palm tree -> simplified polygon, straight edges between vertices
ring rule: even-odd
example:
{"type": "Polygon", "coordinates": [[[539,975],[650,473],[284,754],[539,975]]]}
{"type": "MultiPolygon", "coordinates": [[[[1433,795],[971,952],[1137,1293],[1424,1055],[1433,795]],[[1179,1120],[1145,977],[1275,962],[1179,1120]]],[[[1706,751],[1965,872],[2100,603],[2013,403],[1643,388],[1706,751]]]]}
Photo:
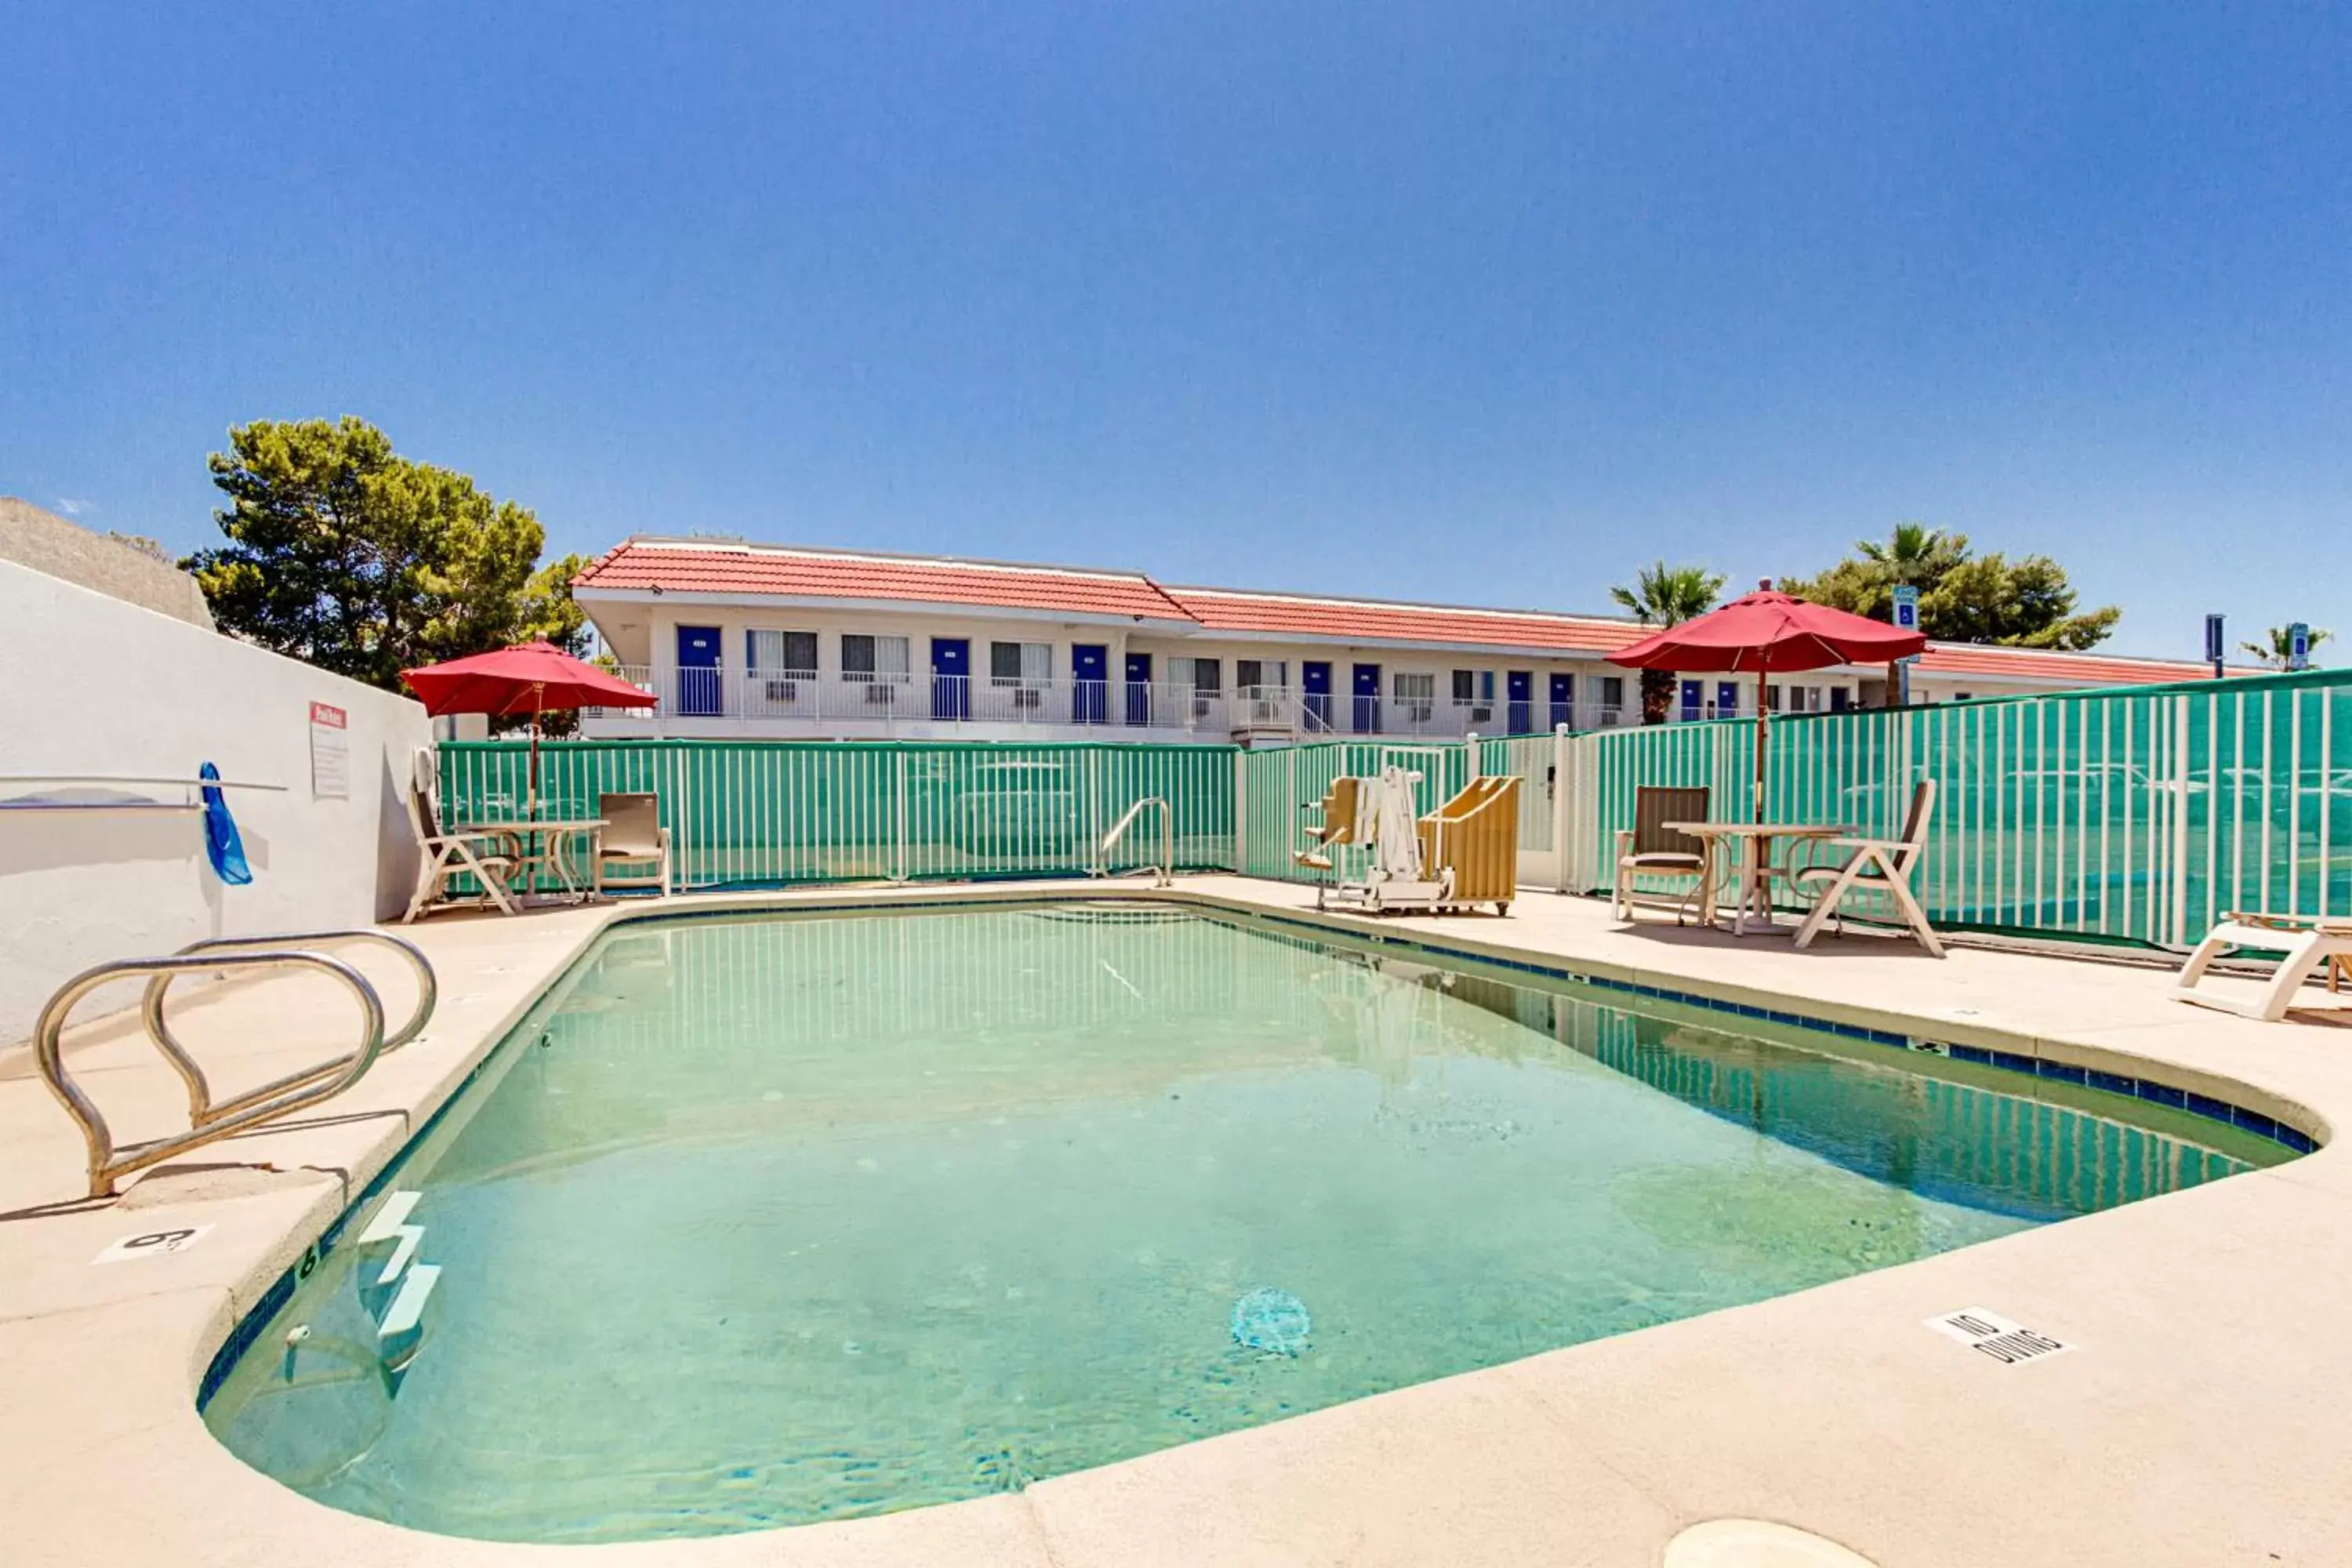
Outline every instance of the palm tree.
{"type": "MultiPolygon", "coordinates": [[[[2266,667],[2283,670],[2288,668],[2291,658],[2289,627],[2270,627],[2263,642],[2248,641],[2240,644],[2241,649],[2266,667]]],[[[2306,649],[2315,649],[2332,636],[2328,630],[2314,627],[2308,630],[2306,649]]]]}
{"type": "MultiPolygon", "coordinates": [[[[1704,614],[1714,606],[1726,578],[1696,566],[1670,567],[1663,560],[1638,571],[1633,587],[1612,586],[1612,596],[1643,625],[1660,627],[1672,626],[1704,614]]],[[[1671,671],[1644,669],[1639,673],[1643,724],[1664,723],[1672,700],[1675,681],[1671,671]]]]}
{"type": "Polygon", "coordinates": [[[1877,575],[1888,585],[1907,585],[1925,588],[1967,559],[1970,549],[1966,535],[1950,534],[1918,522],[1897,522],[1888,542],[1859,541],[1855,546],[1861,557],[1874,568],[1877,575]]]}

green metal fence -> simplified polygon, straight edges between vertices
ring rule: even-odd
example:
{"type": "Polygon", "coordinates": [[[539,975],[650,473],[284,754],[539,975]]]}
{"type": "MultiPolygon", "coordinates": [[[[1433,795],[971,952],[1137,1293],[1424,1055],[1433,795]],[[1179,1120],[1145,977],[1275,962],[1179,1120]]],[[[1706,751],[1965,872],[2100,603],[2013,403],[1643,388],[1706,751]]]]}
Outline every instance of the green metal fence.
{"type": "MultiPolygon", "coordinates": [[[[647,741],[555,742],[542,752],[542,816],[593,816],[601,793],[658,794],[685,887],[1063,875],[1138,868],[1157,853],[1157,830],[1144,823],[1105,863],[1097,846],[1134,801],[1157,795],[1173,805],[1178,867],[1296,880],[1306,812],[1338,776],[1401,766],[1420,773],[1419,808],[1429,811],[1478,772],[1521,776],[1522,880],[1571,891],[1603,891],[1641,784],[1706,785],[1716,818],[1744,818],[1753,808],[1755,727],[1745,720],[1475,742],[1366,738],[1250,752],[1228,746],[647,741]]],[[[1766,815],[1889,837],[1898,831],[1914,782],[1931,777],[1940,792],[1914,887],[1937,922],[2182,947],[2228,910],[2352,914],[2352,670],[1776,719],[1766,755],[1766,815]]],[[[444,792],[453,821],[514,818],[525,804],[528,747],[509,741],[443,746],[444,792]]]]}
{"type": "MultiPolygon", "coordinates": [[[[1764,815],[1777,821],[1838,824],[1877,837],[1898,832],[1915,781],[1935,779],[1938,798],[1913,887],[1938,924],[2026,931],[2179,947],[2192,942],[2226,910],[2336,915],[2352,910],[2352,670],[2181,686],[2068,693],[1943,706],[1790,717],[1769,726],[1764,815]]],[[[1564,877],[1570,888],[1599,891],[1610,881],[1615,832],[1632,826],[1635,789],[1643,784],[1706,785],[1715,818],[1741,818],[1753,809],[1755,731],[1752,720],[1602,731],[1575,739],[1575,786],[1591,793],[1564,877]]]]}
{"type": "MultiPolygon", "coordinates": [[[[1230,868],[1234,856],[1234,748],[1115,744],[1005,745],[650,740],[552,742],[541,747],[541,817],[594,816],[603,793],[656,793],[682,887],[758,887],[805,882],[1054,876],[1135,869],[1159,853],[1157,822],[1139,824],[1105,862],[1097,847],[1135,800],[1156,796],[1171,803],[1178,868],[1230,868]]],[[[454,821],[511,820],[524,812],[530,748],[513,742],[446,743],[440,750],[446,814],[454,821]]]]}

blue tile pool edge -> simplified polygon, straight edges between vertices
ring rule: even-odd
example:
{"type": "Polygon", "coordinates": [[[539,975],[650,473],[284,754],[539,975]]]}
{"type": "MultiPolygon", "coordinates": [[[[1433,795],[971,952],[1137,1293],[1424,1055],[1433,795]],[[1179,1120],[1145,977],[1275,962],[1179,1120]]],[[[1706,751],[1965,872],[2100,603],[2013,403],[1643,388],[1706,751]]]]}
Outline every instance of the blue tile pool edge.
{"type": "Polygon", "coordinates": [[[1308,919],[1183,889],[1158,889],[1108,892],[1090,883],[1072,894],[1001,891],[852,900],[800,898],[787,903],[742,903],[689,909],[622,910],[590,934],[578,952],[524,1005],[519,1015],[378,1173],[239,1319],[207,1364],[196,1394],[199,1412],[215,1396],[234,1366],[299,1285],[331,1251],[356,1214],[388,1188],[410,1155],[465,1098],[509,1039],[520,1032],[608,934],[628,927],[772,914],[878,912],[1059,902],[1089,898],[1107,902],[1163,902],[1208,909],[1254,921],[1521,973],[1565,984],[1801,1028],[2016,1073],[2097,1088],[2196,1115],[2269,1139],[2302,1155],[2315,1152],[2319,1142],[2304,1130],[2261,1112],[2154,1080],[2090,1069],[2019,1053],[1926,1039],[1884,1029],[1838,1023],[1695,993],[1596,975],[1553,964],[1507,958],[1386,931],[1308,919]]]}

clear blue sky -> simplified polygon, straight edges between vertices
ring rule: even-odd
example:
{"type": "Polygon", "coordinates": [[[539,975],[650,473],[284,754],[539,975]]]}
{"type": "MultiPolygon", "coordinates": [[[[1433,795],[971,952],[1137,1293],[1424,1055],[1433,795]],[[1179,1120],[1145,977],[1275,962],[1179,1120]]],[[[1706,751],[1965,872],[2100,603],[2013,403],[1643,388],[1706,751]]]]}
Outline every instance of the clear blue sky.
{"type": "Polygon", "coordinates": [[[185,549],[215,539],[205,460],[234,421],[353,413],[540,514],[556,548],[599,549],[636,529],[1136,566],[1170,579],[1583,609],[1658,553],[1748,578],[1825,564],[1855,537],[1914,517],[2066,563],[2091,600],[2126,606],[2116,649],[2195,656],[2208,607],[2241,631],[2296,617],[2352,626],[2352,6],[2319,4],[894,4],[652,6],[15,5],[0,46],[0,489],[185,549]]]}

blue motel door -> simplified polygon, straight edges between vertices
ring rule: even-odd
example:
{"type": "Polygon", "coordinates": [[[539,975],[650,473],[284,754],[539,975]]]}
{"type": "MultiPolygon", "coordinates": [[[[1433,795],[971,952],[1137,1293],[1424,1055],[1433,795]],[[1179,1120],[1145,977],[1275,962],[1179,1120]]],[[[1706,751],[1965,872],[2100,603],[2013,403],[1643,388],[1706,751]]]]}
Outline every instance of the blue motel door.
{"type": "Polygon", "coordinates": [[[1327,731],[1331,729],[1332,665],[1328,661],[1307,661],[1302,666],[1302,683],[1306,712],[1311,721],[1310,729],[1327,731]]]}
{"type": "Polygon", "coordinates": [[[1680,682],[1680,696],[1681,716],[1685,721],[1696,721],[1704,717],[1704,682],[1694,679],[1686,679],[1680,682]]]}
{"type": "Polygon", "coordinates": [[[1071,650],[1073,680],[1072,720],[1077,724],[1101,724],[1108,721],[1108,646],[1074,644],[1071,650]]]}
{"type": "Polygon", "coordinates": [[[721,630],[717,627],[681,625],[676,627],[677,676],[677,711],[684,716],[719,716],[724,711],[720,666],[721,630]]]}
{"type": "Polygon", "coordinates": [[[1532,704],[1533,674],[1527,671],[1508,671],[1506,676],[1507,716],[1507,732],[1515,735],[1526,734],[1533,731],[1532,704]]]}
{"type": "Polygon", "coordinates": [[[1567,673],[1551,673],[1549,678],[1549,707],[1550,726],[1573,725],[1573,676],[1567,673]]]}
{"type": "Polygon", "coordinates": [[[1124,657],[1124,679],[1126,687],[1125,721],[1129,726],[1149,726],[1151,721],[1151,697],[1152,662],[1150,654],[1130,652],[1124,657]]]}
{"type": "Polygon", "coordinates": [[[970,639],[933,637],[930,642],[932,676],[932,718],[943,721],[961,721],[970,718],[970,639]]]}
{"type": "Polygon", "coordinates": [[[1380,700],[1381,667],[1375,664],[1356,664],[1352,669],[1352,730],[1359,733],[1377,733],[1381,729],[1380,700]]]}

